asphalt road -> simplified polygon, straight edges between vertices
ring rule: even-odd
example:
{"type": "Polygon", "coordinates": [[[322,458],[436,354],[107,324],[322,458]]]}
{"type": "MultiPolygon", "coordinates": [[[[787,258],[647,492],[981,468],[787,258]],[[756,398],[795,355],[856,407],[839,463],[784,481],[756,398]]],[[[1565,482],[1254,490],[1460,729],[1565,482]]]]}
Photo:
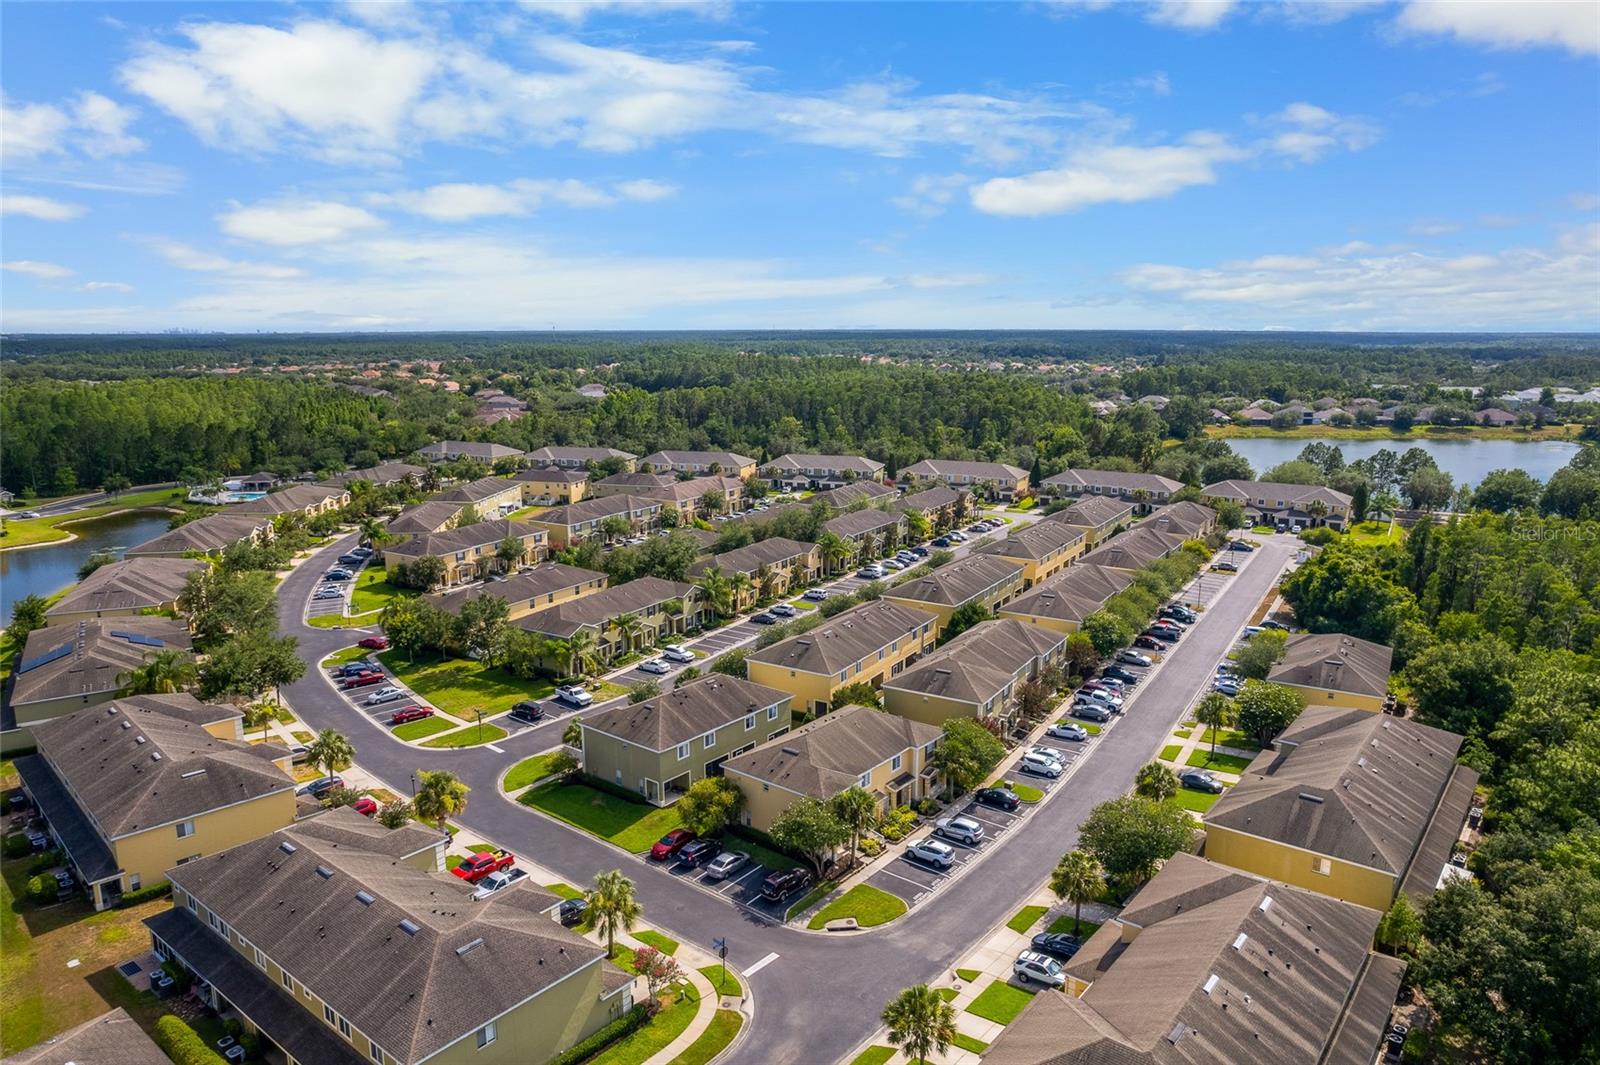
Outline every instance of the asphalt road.
{"type": "MultiPolygon", "coordinates": [[[[679,938],[708,946],[714,936],[728,939],[730,965],[742,970],[777,954],[748,980],[756,1003],[753,1024],[729,1060],[743,1065],[822,1065],[839,1060],[877,1029],[882,1006],[899,988],[937,978],[1018,907],[1076,840],[1078,826],[1095,803],[1126,793],[1138,768],[1149,759],[1202,688],[1298,544],[1288,538],[1266,537],[1237,575],[1213,597],[1209,609],[1139,689],[1115,727],[1097,740],[1070,777],[1040,808],[988,847],[981,863],[948,883],[901,920],[867,934],[839,938],[761,922],[687,880],[636,867],[644,860],[519,806],[499,793],[498,776],[518,760],[558,744],[565,718],[518,732],[497,743],[503,755],[484,749],[422,751],[389,738],[387,728],[343,701],[321,671],[313,668],[286,692],[299,715],[315,728],[336,727],[352,739],[361,766],[400,792],[407,792],[414,769],[451,769],[472,788],[472,803],[458,822],[581,886],[607,868],[629,871],[649,920],[679,938]]],[[[309,665],[359,639],[349,631],[315,629],[302,623],[305,600],[332,559],[356,543],[354,534],[332,544],[288,576],[279,590],[281,632],[297,636],[309,665]]]]}

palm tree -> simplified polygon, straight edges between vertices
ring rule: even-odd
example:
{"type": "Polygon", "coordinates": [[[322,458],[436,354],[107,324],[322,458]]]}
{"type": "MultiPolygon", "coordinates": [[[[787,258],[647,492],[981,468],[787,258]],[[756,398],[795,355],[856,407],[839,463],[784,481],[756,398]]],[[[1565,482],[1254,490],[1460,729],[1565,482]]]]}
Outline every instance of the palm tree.
{"type": "Polygon", "coordinates": [[[1134,793],[1157,802],[1162,802],[1174,796],[1178,788],[1178,782],[1172,770],[1158,761],[1152,761],[1141,767],[1136,776],[1134,793]]]}
{"type": "Polygon", "coordinates": [[[418,770],[420,785],[413,804],[419,820],[437,822],[440,831],[445,832],[447,821],[463,812],[467,807],[470,788],[453,773],[445,770],[432,771],[418,770]]]}
{"type": "Polygon", "coordinates": [[[878,810],[878,800],[869,792],[858,786],[852,786],[834,797],[832,803],[836,816],[851,828],[851,856],[854,861],[860,841],[862,832],[872,821],[878,810]]]}
{"type": "Polygon", "coordinates": [[[881,1017],[888,1030],[888,1039],[891,1044],[901,1048],[910,1062],[924,1062],[935,1052],[944,1053],[957,1038],[954,1008],[937,992],[924,983],[901,991],[885,1008],[881,1017]]]}
{"type": "Polygon", "coordinates": [[[359,526],[362,537],[373,547],[377,547],[394,539],[387,531],[384,525],[371,516],[367,516],[360,519],[359,526]]]}
{"type": "Polygon", "coordinates": [[[780,575],[769,564],[763,563],[758,567],[755,576],[755,583],[759,599],[765,599],[776,596],[779,592],[781,581],[780,575]]]}
{"type": "Polygon", "coordinates": [[[716,566],[712,566],[703,573],[696,586],[718,617],[725,617],[730,615],[732,611],[731,601],[732,591],[731,581],[716,566]]]}
{"type": "Polygon", "coordinates": [[[1389,520],[1389,532],[1392,536],[1395,513],[1400,508],[1400,500],[1393,492],[1386,489],[1375,494],[1371,501],[1374,510],[1387,516],[1389,520]]]}
{"type": "Polygon", "coordinates": [[[859,549],[862,557],[867,559],[871,559],[877,557],[878,538],[873,534],[869,533],[862,536],[859,549]]]}
{"type": "Polygon", "coordinates": [[[275,707],[269,703],[256,702],[245,707],[242,716],[242,727],[246,730],[261,727],[264,741],[269,726],[275,719],[275,707]]]}
{"type": "Polygon", "coordinates": [[[197,669],[191,656],[177,649],[168,649],[158,653],[139,666],[118,675],[118,696],[177,693],[193,687],[198,679],[197,669]]]}
{"type": "Polygon", "coordinates": [[[831,572],[835,570],[838,564],[849,557],[853,553],[854,547],[832,531],[825,531],[816,539],[816,545],[823,560],[825,569],[831,572]]]}
{"type": "Polygon", "coordinates": [[[618,870],[597,874],[589,896],[589,910],[594,928],[606,939],[609,956],[614,953],[615,938],[618,933],[631,930],[642,913],[642,907],[637,901],[633,882],[618,870]]]}
{"type": "Polygon", "coordinates": [[[1052,873],[1049,886],[1052,892],[1060,899],[1075,903],[1074,934],[1079,932],[1081,925],[1081,907],[1084,902],[1093,901],[1098,897],[1104,885],[1103,871],[1098,861],[1088,852],[1081,850],[1073,850],[1064,855],[1052,873]]]}
{"type": "Polygon", "coordinates": [[[344,735],[333,729],[322,729],[308,747],[308,759],[312,765],[326,769],[330,779],[338,771],[348,767],[355,761],[355,751],[350,742],[344,735]]]}
{"type": "Polygon", "coordinates": [[[595,633],[585,627],[576,631],[565,642],[567,646],[568,673],[575,675],[588,673],[597,669],[599,664],[598,643],[595,633]]]}
{"type": "Polygon", "coordinates": [[[1321,500],[1313,500],[1307,507],[1308,514],[1319,522],[1324,518],[1328,512],[1327,504],[1321,500]]]}
{"type": "Polygon", "coordinates": [[[613,619],[612,625],[616,630],[623,647],[623,654],[631,652],[634,646],[634,641],[640,636],[642,629],[641,623],[637,614],[628,612],[619,615],[613,619]]]}
{"type": "Polygon", "coordinates": [[[1234,703],[1219,692],[1212,691],[1201,699],[1194,712],[1196,721],[1211,729],[1211,762],[1216,760],[1217,732],[1233,723],[1235,716],[1234,703]]]}
{"type": "Polygon", "coordinates": [[[747,572],[740,572],[735,574],[731,580],[731,590],[736,603],[743,603],[747,595],[755,589],[755,583],[747,572]]]}

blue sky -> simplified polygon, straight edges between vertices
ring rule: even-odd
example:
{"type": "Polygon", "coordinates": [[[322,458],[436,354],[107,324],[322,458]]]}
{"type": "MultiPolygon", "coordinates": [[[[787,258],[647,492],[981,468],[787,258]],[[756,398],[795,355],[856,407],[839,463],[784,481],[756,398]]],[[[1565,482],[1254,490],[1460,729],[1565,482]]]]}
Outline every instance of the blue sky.
{"type": "Polygon", "coordinates": [[[1600,5],[1588,3],[1291,2],[742,5],[669,1],[651,4],[16,4],[3,6],[3,327],[9,331],[600,328],[853,328],[1600,329],[1600,5]]]}

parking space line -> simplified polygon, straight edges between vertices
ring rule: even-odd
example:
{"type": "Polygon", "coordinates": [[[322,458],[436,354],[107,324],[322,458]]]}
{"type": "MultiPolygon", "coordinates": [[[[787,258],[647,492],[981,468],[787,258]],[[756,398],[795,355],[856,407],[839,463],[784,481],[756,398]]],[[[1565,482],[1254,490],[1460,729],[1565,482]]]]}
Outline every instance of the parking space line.
{"type": "Polygon", "coordinates": [[[486,743],[484,746],[489,750],[499,754],[504,754],[505,752],[502,748],[498,747],[491,743],[486,743]]]}
{"type": "MultiPolygon", "coordinates": [[[[889,868],[886,867],[878,871],[882,874],[885,874],[910,884],[918,888],[926,890],[929,886],[918,881],[911,879],[900,874],[889,868]]],[[[928,872],[935,877],[937,883],[937,878],[946,874],[936,873],[929,869],[923,870],[928,872]]],[[[921,868],[913,864],[913,868],[921,868]]]]}

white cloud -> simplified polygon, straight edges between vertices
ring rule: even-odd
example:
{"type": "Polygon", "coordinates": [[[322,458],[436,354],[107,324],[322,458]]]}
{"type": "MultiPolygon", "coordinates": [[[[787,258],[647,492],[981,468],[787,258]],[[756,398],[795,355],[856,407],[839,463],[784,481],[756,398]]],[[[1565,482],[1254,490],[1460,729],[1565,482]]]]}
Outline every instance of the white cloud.
{"type": "Polygon", "coordinates": [[[652,179],[635,179],[617,183],[616,190],[623,198],[638,202],[654,202],[676,196],[679,190],[676,185],[652,179]]]}
{"type": "Polygon", "coordinates": [[[68,221],[82,216],[88,210],[83,206],[34,195],[6,193],[0,195],[0,215],[9,214],[21,215],[47,221],[68,221]]]}
{"type": "Polygon", "coordinates": [[[721,21],[732,15],[733,3],[729,0],[520,0],[520,6],[529,12],[551,16],[573,25],[581,24],[589,17],[600,13],[608,14],[648,16],[683,13],[706,19],[721,21]]]}
{"type": "Polygon", "coordinates": [[[958,193],[969,185],[971,178],[963,172],[943,175],[925,174],[917,176],[907,192],[891,199],[894,206],[925,218],[932,218],[942,213],[958,193]]]}
{"type": "Polygon", "coordinates": [[[1329,151],[1339,148],[1351,151],[1358,151],[1370,146],[1378,140],[1378,128],[1371,121],[1355,116],[1342,116],[1310,103],[1296,101],[1267,119],[1267,124],[1278,130],[1271,138],[1271,150],[1304,163],[1315,162],[1329,151]]]}
{"type": "Polygon", "coordinates": [[[141,139],[130,134],[128,128],[136,116],[136,111],[98,93],[86,91],[80,94],[74,105],[74,127],[78,135],[78,147],[87,155],[95,159],[135,153],[143,149],[145,145],[141,139]]]}
{"type": "Polygon", "coordinates": [[[0,261],[0,269],[47,280],[54,280],[71,276],[75,272],[66,267],[53,263],[28,260],[0,261]]]}
{"type": "Polygon", "coordinates": [[[1099,203],[1128,203],[1167,197],[1191,186],[1215,184],[1218,164],[1246,159],[1250,152],[1232,144],[1220,134],[1199,131],[1177,144],[1145,147],[1131,146],[1102,146],[1075,153],[1063,166],[1013,177],[994,178],[972,187],[971,200],[975,208],[989,214],[1031,217],[1069,212],[1099,203]]]}
{"type": "Polygon", "coordinates": [[[1600,210],[1600,194],[1584,192],[1586,193],[1574,193],[1568,196],[1566,201],[1568,206],[1577,211],[1584,212],[1590,212],[1600,210]]]}
{"type": "Polygon", "coordinates": [[[121,293],[130,293],[134,290],[133,286],[122,282],[98,281],[90,281],[81,286],[83,291],[94,292],[103,291],[121,293]]]}
{"type": "Polygon", "coordinates": [[[234,260],[198,249],[184,243],[163,238],[149,238],[145,241],[166,260],[181,269],[197,272],[223,274],[237,277],[279,280],[302,276],[304,272],[294,267],[275,264],[234,260]]]}
{"type": "Polygon", "coordinates": [[[38,103],[14,104],[0,98],[0,150],[8,165],[43,156],[63,155],[75,151],[94,159],[130,154],[143,149],[144,142],[127,131],[137,112],[98,93],[85,90],[65,105],[38,103]]]}
{"type": "Polygon", "coordinates": [[[1157,71],[1149,75],[1136,77],[1131,81],[1135,87],[1144,89],[1157,96],[1168,96],[1171,92],[1171,85],[1168,75],[1162,71],[1157,71]]]}
{"type": "Polygon", "coordinates": [[[614,205],[619,199],[637,202],[653,202],[673,196],[678,191],[676,186],[651,179],[638,179],[616,183],[614,193],[575,179],[517,179],[501,185],[464,183],[448,183],[417,190],[372,194],[366,198],[370,206],[395,208],[442,222],[461,222],[483,217],[527,215],[550,201],[573,208],[593,208],[614,205]]]}
{"type": "Polygon", "coordinates": [[[1460,40],[1499,48],[1560,47],[1577,54],[1600,54],[1600,11],[1588,0],[1410,0],[1396,18],[1396,26],[1403,31],[1416,34],[1450,35],[1460,40]]]}
{"type": "Polygon", "coordinates": [[[217,216],[218,223],[225,233],[239,239],[279,246],[291,246],[326,243],[343,239],[360,232],[381,228],[383,221],[364,209],[330,201],[298,201],[287,200],[247,206],[237,206],[217,216]]]}
{"type": "Polygon", "coordinates": [[[1202,30],[1215,28],[1237,8],[1236,0],[1157,0],[1147,17],[1152,22],[1184,29],[1202,30]]]}
{"type": "Polygon", "coordinates": [[[46,104],[13,104],[0,97],[0,156],[9,164],[19,159],[60,152],[62,148],[62,138],[70,126],[70,119],[60,108],[46,104]]]}
{"type": "Polygon", "coordinates": [[[1458,232],[1463,226],[1458,222],[1446,219],[1420,219],[1407,226],[1407,233],[1418,236],[1439,236],[1458,232]]]}

